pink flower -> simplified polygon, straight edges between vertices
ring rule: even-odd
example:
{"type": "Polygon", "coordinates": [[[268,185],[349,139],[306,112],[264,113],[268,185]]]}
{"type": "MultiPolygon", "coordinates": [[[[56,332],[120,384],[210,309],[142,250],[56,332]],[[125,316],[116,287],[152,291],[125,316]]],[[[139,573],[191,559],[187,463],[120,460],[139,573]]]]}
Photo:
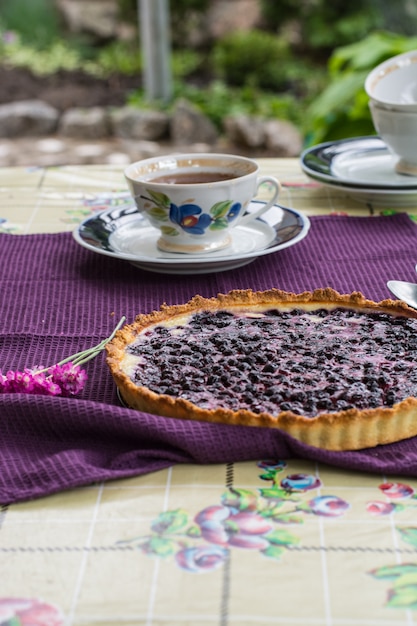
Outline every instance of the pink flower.
{"type": "Polygon", "coordinates": [[[52,382],[60,387],[63,396],[68,396],[75,395],[81,391],[84,387],[87,377],[85,370],[81,369],[79,365],[75,365],[71,361],[62,365],[57,364],[47,370],[51,376],[52,382]]]}
{"type": "Polygon", "coordinates": [[[35,370],[26,369],[23,371],[8,371],[5,376],[0,373],[0,393],[18,393],[44,395],[57,395],[61,394],[61,388],[49,378],[45,377],[45,373],[35,370]]]}
{"type": "Polygon", "coordinates": [[[18,38],[16,32],[9,30],[8,30],[3,33],[2,39],[4,44],[13,44],[17,42],[18,38]]]}
{"type": "Polygon", "coordinates": [[[238,547],[261,550],[269,547],[269,541],[263,536],[272,531],[273,527],[267,520],[258,514],[253,512],[234,512],[234,510],[220,505],[213,505],[203,510],[196,516],[195,521],[200,527],[203,538],[212,543],[225,546],[229,545],[238,547]]]}
{"type": "Polygon", "coordinates": [[[216,546],[210,546],[208,547],[192,547],[181,550],[176,554],[176,561],[181,568],[194,573],[199,573],[218,569],[226,561],[228,554],[227,549],[216,546]]]}
{"type": "Polygon", "coordinates": [[[338,497],[328,495],[330,496],[319,496],[311,500],[310,500],[308,504],[310,508],[312,513],[316,515],[328,517],[337,517],[343,515],[345,511],[349,508],[349,504],[343,500],[338,497]]]}
{"type": "Polygon", "coordinates": [[[295,491],[304,492],[312,489],[316,489],[322,486],[321,480],[312,475],[299,473],[301,474],[295,474],[289,475],[282,480],[280,484],[282,488],[292,492],[295,491]]]}
{"type": "Polygon", "coordinates": [[[0,624],[15,624],[21,626],[63,626],[64,622],[63,616],[58,609],[37,599],[25,598],[0,598],[0,624]]]}
{"type": "Polygon", "coordinates": [[[262,469],[273,470],[277,471],[277,472],[281,471],[286,468],[286,463],[285,461],[263,460],[258,462],[257,461],[257,466],[262,469]]]}
{"type": "Polygon", "coordinates": [[[0,393],[23,393],[27,394],[72,396],[80,392],[84,387],[87,377],[85,370],[81,369],[80,365],[97,356],[114,336],[125,320],[124,315],[110,336],[95,346],[77,353],[48,368],[40,366],[31,369],[26,368],[22,371],[9,370],[5,375],[0,369],[0,393]]]}
{"type": "Polygon", "coordinates": [[[375,501],[367,503],[366,508],[367,512],[372,515],[377,516],[388,515],[394,511],[395,511],[396,505],[392,503],[390,503],[379,501],[375,501]]]}
{"type": "Polygon", "coordinates": [[[384,495],[390,499],[405,499],[409,498],[414,495],[414,490],[411,486],[401,483],[384,483],[379,486],[379,488],[384,494],[384,495]]]}

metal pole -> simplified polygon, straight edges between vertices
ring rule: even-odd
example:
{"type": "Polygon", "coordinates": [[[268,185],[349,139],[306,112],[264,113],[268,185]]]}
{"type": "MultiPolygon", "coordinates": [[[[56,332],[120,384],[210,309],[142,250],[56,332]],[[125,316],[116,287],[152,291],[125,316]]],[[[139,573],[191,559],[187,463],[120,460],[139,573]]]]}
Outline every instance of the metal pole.
{"type": "Polygon", "coordinates": [[[172,96],[172,81],[170,61],[170,33],[168,0],[138,0],[138,13],[144,68],[143,73],[145,93],[148,100],[158,99],[169,100],[172,96]]]}

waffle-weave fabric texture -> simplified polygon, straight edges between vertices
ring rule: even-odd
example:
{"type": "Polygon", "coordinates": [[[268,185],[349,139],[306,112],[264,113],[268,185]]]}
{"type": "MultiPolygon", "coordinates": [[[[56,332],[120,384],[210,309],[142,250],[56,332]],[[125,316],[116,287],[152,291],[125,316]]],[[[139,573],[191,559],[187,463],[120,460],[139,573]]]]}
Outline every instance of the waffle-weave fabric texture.
{"type": "MultiPolygon", "coordinates": [[[[295,292],[330,286],[343,294],[358,291],[376,301],[390,297],[385,282],[390,279],[415,280],[414,265],[417,246],[417,225],[405,214],[373,217],[313,216],[308,236],[296,245],[271,255],[259,258],[249,265],[235,270],[204,275],[172,276],[142,271],[126,262],[96,254],[79,246],[70,233],[23,235],[0,234],[0,256],[3,270],[0,277],[1,308],[0,325],[0,367],[3,372],[39,365],[51,365],[68,355],[96,344],[109,335],[123,314],[129,323],[139,314],[158,309],[162,303],[173,304],[186,302],[196,294],[209,297],[235,289],[263,290],[277,288],[295,292]]],[[[77,486],[151,472],[179,463],[223,463],[266,458],[279,459],[304,458],[351,469],[417,476],[417,438],[371,449],[352,452],[331,452],[309,447],[276,430],[223,425],[164,418],[131,410],[120,405],[113,380],[102,354],[87,364],[88,382],[79,397],[69,398],[16,394],[0,394],[1,443],[0,450],[0,503],[6,504],[42,496],[77,486]]]]}

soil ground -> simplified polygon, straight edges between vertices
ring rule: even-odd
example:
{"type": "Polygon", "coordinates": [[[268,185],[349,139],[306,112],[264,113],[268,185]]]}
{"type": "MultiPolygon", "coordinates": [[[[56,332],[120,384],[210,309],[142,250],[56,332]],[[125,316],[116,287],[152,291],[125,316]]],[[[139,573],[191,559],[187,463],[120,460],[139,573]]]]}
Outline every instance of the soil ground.
{"type": "Polygon", "coordinates": [[[122,106],[126,101],[129,92],[139,88],[141,81],[141,77],[130,77],[119,75],[114,75],[107,80],[96,78],[79,71],[69,72],[62,71],[50,76],[35,76],[26,69],[0,67],[0,105],[14,101],[32,99],[41,99],[61,111],[74,107],[111,106],[122,106]]]}

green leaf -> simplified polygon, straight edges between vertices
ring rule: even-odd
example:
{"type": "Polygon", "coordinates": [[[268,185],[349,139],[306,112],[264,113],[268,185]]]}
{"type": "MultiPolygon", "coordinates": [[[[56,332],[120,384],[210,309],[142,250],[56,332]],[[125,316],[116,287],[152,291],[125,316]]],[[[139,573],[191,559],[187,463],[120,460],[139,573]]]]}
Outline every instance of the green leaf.
{"type": "Polygon", "coordinates": [[[176,533],[184,530],[189,523],[189,516],[187,512],[181,509],[176,509],[178,510],[163,512],[152,522],[151,527],[153,531],[160,534],[165,533],[176,533]]]}
{"type": "Polygon", "coordinates": [[[331,58],[329,64],[329,68],[331,72],[340,72],[347,67],[353,70],[371,69],[386,59],[406,51],[415,49],[417,46],[417,38],[406,37],[387,31],[372,32],[369,36],[355,43],[336,49],[331,58]]]}
{"type": "Polygon", "coordinates": [[[189,527],[186,532],[187,536],[193,538],[198,538],[202,536],[201,530],[199,526],[197,525],[193,525],[189,527]]]}
{"type": "Polygon", "coordinates": [[[170,204],[171,204],[169,197],[165,194],[160,192],[156,192],[150,189],[147,189],[146,191],[154,202],[160,207],[166,210],[170,208],[170,204]]]}
{"type": "Polygon", "coordinates": [[[228,227],[228,223],[226,219],[224,218],[219,218],[212,222],[209,227],[208,230],[214,231],[227,229],[226,228],[228,227]]]}
{"type": "Polygon", "coordinates": [[[406,574],[413,573],[411,574],[417,573],[417,564],[397,564],[399,565],[385,566],[374,569],[369,572],[372,576],[378,579],[395,579],[406,574]]]}
{"type": "Polygon", "coordinates": [[[163,537],[153,537],[149,542],[146,551],[147,554],[151,554],[165,558],[174,554],[178,551],[178,543],[174,540],[163,537]]]}
{"type": "Polygon", "coordinates": [[[210,212],[210,213],[214,218],[215,219],[223,217],[229,212],[230,208],[232,205],[232,201],[230,200],[225,200],[227,201],[222,201],[215,204],[211,207],[210,212]]]}
{"type": "Polygon", "coordinates": [[[302,524],[304,523],[304,519],[300,516],[298,516],[294,514],[283,514],[277,513],[277,515],[271,516],[273,520],[282,524],[302,524]]]}
{"type": "Polygon", "coordinates": [[[274,501],[272,505],[272,507],[270,502],[268,502],[268,508],[264,508],[263,516],[271,518],[280,517],[282,508],[285,506],[286,502],[282,500],[278,500],[280,501],[274,501]]]}
{"type": "Polygon", "coordinates": [[[368,72],[365,71],[361,72],[351,72],[334,79],[318,98],[315,99],[309,110],[309,115],[315,118],[324,119],[329,115],[333,115],[352,102],[356,93],[363,88],[364,81],[368,72]]]}
{"type": "Polygon", "coordinates": [[[244,489],[233,488],[233,490],[228,492],[224,493],[221,499],[222,503],[226,506],[230,506],[242,511],[243,510],[253,510],[257,508],[257,496],[252,491],[244,489]]]}
{"type": "Polygon", "coordinates": [[[267,534],[266,538],[269,542],[274,545],[295,545],[299,543],[299,538],[294,535],[286,530],[282,529],[277,529],[267,534]]]}
{"type": "Polygon", "coordinates": [[[299,498],[295,498],[286,490],[275,486],[268,488],[262,488],[259,490],[262,497],[267,499],[278,500],[287,500],[291,501],[298,502],[299,498]]]}
{"type": "Polygon", "coordinates": [[[163,209],[159,207],[154,207],[148,211],[149,216],[156,220],[161,221],[168,221],[168,214],[165,209],[163,209]]]}
{"type": "Polygon", "coordinates": [[[278,546],[272,545],[267,548],[261,551],[265,556],[278,560],[285,551],[285,548],[278,546]]]}
{"type": "Polygon", "coordinates": [[[399,528],[398,531],[399,532],[401,537],[405,542],[417,547],[417,528],[415,527],[409,527],[407,528],[399,528]]]}
{"type": "Polygon", "coordinates": [[[394,608],[402,608],[417,609],[417,586],[414,585],[407,586],[401,587],[390,592],[388,601],[387,606],[394,608]]]}
{"type": "Polygon", "coordinates": [[[169,226],[163,226],[163,224],[160,228],[161,232],[165,235],[170,236],[177,236],[179,235],[178,231],[174,228],[169,226]]]}
{"type": "Polygon", "coordinates": [[[394,581],[393,585],[395,589],[399,588],[400,587],[413,585],[417,587],[417,571],[406,571],[394,581]]]}
{"type": "Polygon", "coordinates": [[[116,545],[127,545],[132,544],[137,548],[139,548],[147,544],[149,544],[148,543],[150,539],[150,535],[143,537],[135,537],[130,539],[120,540],[116,542],[116,545]]]}
{"type": "Polygon", "coordinates": [[[263,472],[259,477],[263,480],[274,480],[275,478],[276,473],[275,470],[270,470],[263,472]]]}

